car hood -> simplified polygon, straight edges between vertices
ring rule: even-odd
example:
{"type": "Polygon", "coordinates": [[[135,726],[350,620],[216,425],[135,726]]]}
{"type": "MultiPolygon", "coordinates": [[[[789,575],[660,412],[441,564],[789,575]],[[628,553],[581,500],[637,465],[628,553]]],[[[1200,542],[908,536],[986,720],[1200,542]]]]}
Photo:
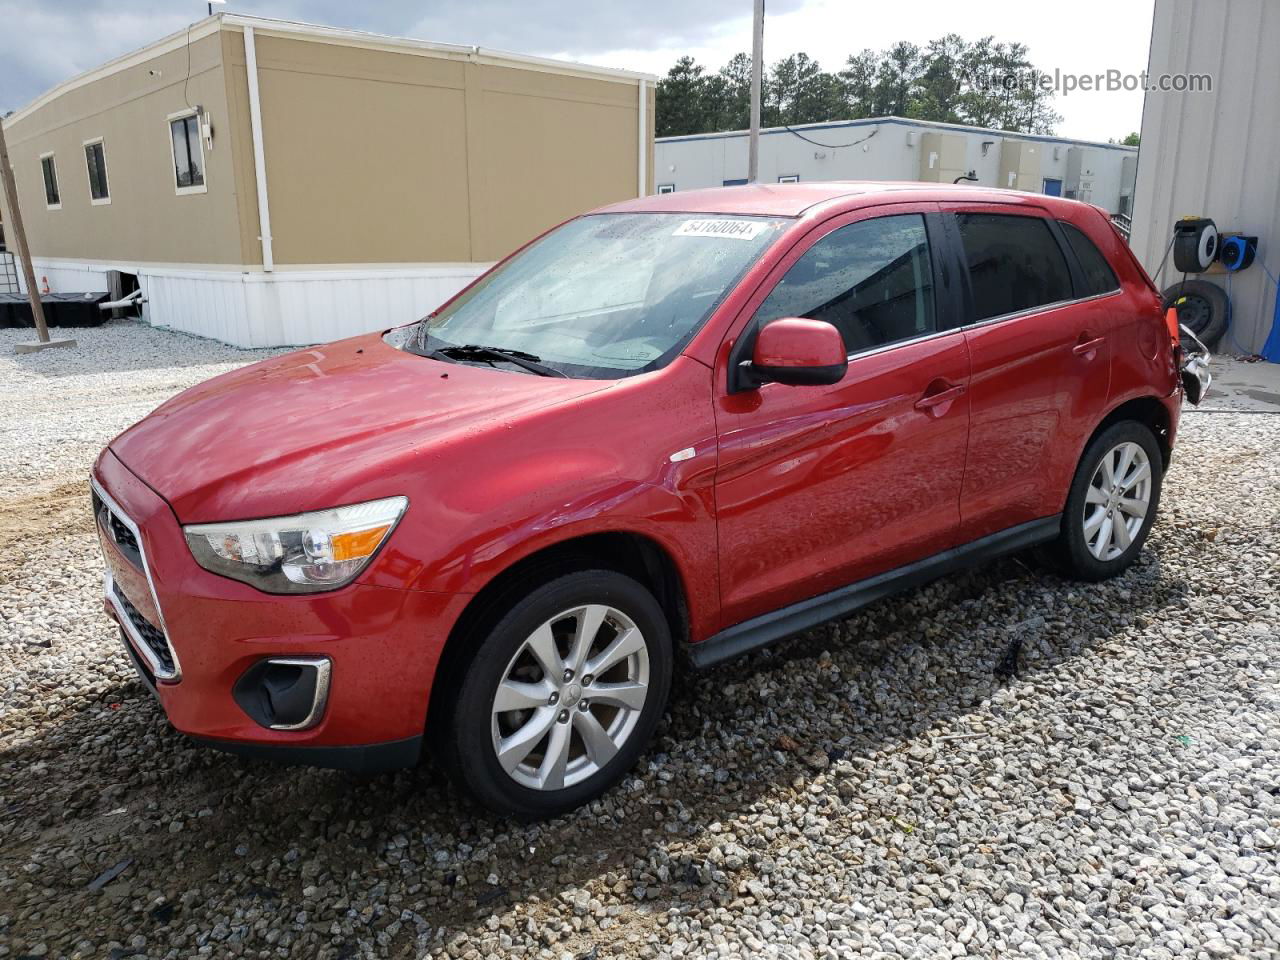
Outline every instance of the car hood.
{"type": "Polygon", "coordinates": [[[111,442],[110,450],[135,474],[169,502],[181,523],[193,523],[289,514],[402,493],[400,479],[411,463],[433,455],[446,455],[451,444],[482,431],[506,430],[531,412],[610,387],[612,382],[552,378],[438,361],[403,352],[385,343],[380,335],[371,335],[290,353],[223,374],[178,394],[111,442]]]}

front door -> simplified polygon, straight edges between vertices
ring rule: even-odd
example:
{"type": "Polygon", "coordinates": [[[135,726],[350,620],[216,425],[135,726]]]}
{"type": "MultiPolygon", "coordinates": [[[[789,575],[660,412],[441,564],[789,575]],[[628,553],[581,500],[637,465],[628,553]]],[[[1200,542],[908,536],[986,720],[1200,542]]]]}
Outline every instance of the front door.
{"type": "Polygon", "coordinates": [[[968,354],[963,334],[954,328],[946,285],[960,282],[931,255],[931,240],[940,222],[935,205],[914,203],[849,214],[813,229],[780,263],[747,306],[717,367],[719,456],[716,492],[723,628],[954,546],[958,535],[960,487],[968,433],[968,354]],[[850,358],[847,375],[836,385],[792,387],[774,384],[732,393],[728,370],[749,355],[755,329],[782,316],[830,321],[842,333],[850,358]]]}

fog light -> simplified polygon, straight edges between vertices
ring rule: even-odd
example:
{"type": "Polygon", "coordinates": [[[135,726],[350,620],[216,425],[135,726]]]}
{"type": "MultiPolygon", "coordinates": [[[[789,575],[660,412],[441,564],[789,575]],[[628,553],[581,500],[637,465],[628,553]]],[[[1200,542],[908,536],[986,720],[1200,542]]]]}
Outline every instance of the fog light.
{"type": "Polygon", "coordinates": [[[331,661],[324,657],[281,657],[262,660],[252,666],[242,675],[233,688],[233,697],[242,709],[258,724],[269,729],[293,731],[306,729],[317,724],[323,715],[329,690],[331,661]]]}

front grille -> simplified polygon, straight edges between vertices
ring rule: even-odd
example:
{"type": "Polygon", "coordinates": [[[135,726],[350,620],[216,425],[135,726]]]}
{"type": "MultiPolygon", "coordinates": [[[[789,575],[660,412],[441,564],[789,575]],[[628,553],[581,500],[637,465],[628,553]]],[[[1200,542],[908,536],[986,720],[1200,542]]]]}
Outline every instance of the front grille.
{"type": "Polygon", "coordinates": [[[152,581],[138,527],[94,480],[91,484],[92,502],[107,565],[104,581],[105,595],[126,635],[126,639],[135,657],[147,660],[143,671],[145,679],[177,682],[182,674],[176,656],[163,627],[152,623],[124,594],[112,573],[112,558],[105,555],[110,551],[105,541],[110,540],[113,548],[144,576],[157,617],[161,617],[158,598],[152,581]]]}
{"type": "Polygon", "coordinates": [[[137,670],[141,678],[152,693],[156,694],[156,687],[157,679],[154,672],[148,664],[134,649],[124,628],[120,626],[119,633],[127,654],[137,670]]]}
{"type": "Polygon", "coordinates": [[[116,543],[127,551],[127,555],[139,555],[139,546],[136,538],[132,531],[113,513],[109,513],[108,517],[109,523],[109,528],[116,543]]]}
{"type": "Polygon", "coordinates": [[[121,554],[138,570],[143,570],[141,550],[137,537],[131,528],[108,506],[103,501],[96,491],[92,491],[92,500],[95,517],[103,522],[107,533],[118,548],[121,554]]]}
{"type": "Polygon", "coordinates": [[[164,633],[150,622],[128,599],[118,588],[114,587],[114,597],[124,611],[137,634],[160,663],[165,674],[174,674],[175,664],[164,633]]]}

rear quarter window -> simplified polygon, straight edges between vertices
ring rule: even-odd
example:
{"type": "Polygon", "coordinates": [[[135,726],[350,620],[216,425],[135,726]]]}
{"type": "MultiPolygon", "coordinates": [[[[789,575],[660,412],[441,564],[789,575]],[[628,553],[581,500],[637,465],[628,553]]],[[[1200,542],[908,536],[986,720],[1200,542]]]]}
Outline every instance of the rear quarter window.
{"type": "Polygon", "coordinates": [[[1058,222],[1079,263],[1084,281],[1084,289],[1079,292],[1079,296],[1093,296],[1111,292],[1120,288],[1119,280],[1104,255],[1084,232],[1072,224],[1065,221],[1058,222]]]}
{"type": "Polygon", "coordinates": [[[956,217],[963,243],[974,303],[974,321],[980,321],[1072,299],[1073,293],[1071,274],[1065,257],[1046,220],[1041,217],[1011,214],[959,213],[956,217]]]}

